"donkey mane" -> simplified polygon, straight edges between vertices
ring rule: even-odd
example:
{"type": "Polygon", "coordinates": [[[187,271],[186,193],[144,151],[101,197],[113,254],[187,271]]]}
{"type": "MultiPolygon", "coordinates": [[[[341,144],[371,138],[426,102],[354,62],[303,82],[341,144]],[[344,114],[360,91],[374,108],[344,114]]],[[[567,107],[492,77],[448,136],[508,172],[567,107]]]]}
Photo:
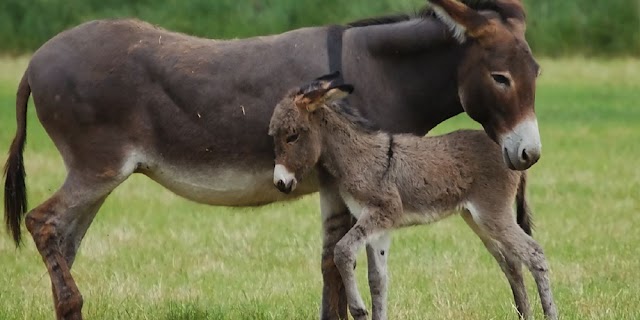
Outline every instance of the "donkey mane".
{"type": "MultiPolygon", "coordinates": [[[[351,28],[390,24],[422,18],[435,17],[435,13],[431,7],[427,5],[418,10],[412,14],[400,13],[361,19],[346,24],[347,27],[351,28]]],[[[476,10],[495,10],[496,8],[495,0],[461,0],[461,2],[476,10]]]]}
{"type": "Polygon", "coordinates": [[[413,17],[408,14],[395,14],[393,15],[388,15],[376,17],[366,18],[351,22],[346,24],[348,28],[349,27],[364,27],[369,26],[391,24],[409,20],[413,17]]]}
{"type": "Polygon", "coordinates": [[[380,25],[392,24],[405,21],[408,21],[415,18],[426,18],[434,14],[430,7],[426,6],[412,14],[408,14],[400,13],[362,19],[348,23],[347,24],[348,27],[362,27],[380,25]]]}

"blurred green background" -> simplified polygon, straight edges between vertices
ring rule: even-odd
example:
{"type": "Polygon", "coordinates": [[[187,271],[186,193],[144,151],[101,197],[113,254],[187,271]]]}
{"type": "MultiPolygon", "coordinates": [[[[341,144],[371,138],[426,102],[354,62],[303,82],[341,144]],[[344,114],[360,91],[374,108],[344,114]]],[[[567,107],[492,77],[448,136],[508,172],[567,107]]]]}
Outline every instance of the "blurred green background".
{"type": "MultiPolygon", "coordinates": [[[[110,17],[136,17],[172,30],[213,38],[230,38],[277,33],[298,27],[332,23],[345,23],[358,18],[396,12],[413,12],[425,4],[426,0],[369,0],[365,1],[323,0],[139,0],[1,0],[0,5],[0,52],[15,54],[33,51],[52,36],[63,30],[89,20],[110,17]]],[[[525,0],[529,21],[527,38],[537,55],[554,56],[573,55],[596,56],[640,56],[640,0],[609,0],[605,1],[583,0],[525,0]]]]}

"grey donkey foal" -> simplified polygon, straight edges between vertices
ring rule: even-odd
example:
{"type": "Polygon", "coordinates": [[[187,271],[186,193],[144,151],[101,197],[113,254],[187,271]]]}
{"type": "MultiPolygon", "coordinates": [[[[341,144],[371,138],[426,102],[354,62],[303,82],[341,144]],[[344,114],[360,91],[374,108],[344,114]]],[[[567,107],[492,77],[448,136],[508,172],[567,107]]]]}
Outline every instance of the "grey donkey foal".
{"type": "Polygon", "coordinates": [[[367,311],[357,287],[353,269],[357,252],[366,244],[370,264],[369,279],[374,319],[386,319],[387,261],[390,242],[389,231],[401,227],[434,222],[460,211],[463,218],[498,262],[510,283],[519,315],[526,319],[532,317],[521,271],[522,262],[528,267],[536,281],[545,317],[549,319],[557,319],[557,311],[552,296],[548,274],[549,268],[540,245],[530,236],[530,218],[525,197],[526,172],[509,170],[504,164],[500,147],[482,131],[464,130],[436,137],[420,137],[403,134],[391,134],[379,131],[369,125],[343,102],[339,101],[353,91],[353,86],[335,84],[336,73],[316,79],[312,83],[292,91],[275,107],[268,132],[275,140],[275,155],[274,184],[283,192],[291,192],[305,175],[314,170],[336,180],[341,196],[358,222],[337,244],[334,258],[344,282],[350,312],[355,319],[367,319],[367,311]],[[514,217],[512,206],[517,201],[518,223],[514,217]]]}

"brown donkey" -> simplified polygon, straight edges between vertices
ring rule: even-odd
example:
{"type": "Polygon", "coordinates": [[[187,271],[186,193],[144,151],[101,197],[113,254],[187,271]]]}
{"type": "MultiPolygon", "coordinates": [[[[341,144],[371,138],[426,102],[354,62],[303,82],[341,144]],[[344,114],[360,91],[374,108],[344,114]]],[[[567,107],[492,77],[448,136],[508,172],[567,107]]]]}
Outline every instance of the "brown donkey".
{"type": "Polygon", "coordinates": [[[218,206],[252,206],[293,199],[320,190],[323,237],[321,264],[323,283],[320,319],[333,320],[346,317],[347,310],[343,282],[333,260],[335,243],[352,227],[350,214],[330,177],[323,174],[305,180],[289,195],[272,188],[273,142],[266,134],[274,107],[288,89],[318,75],[340,70],[345,79],[359,88],[350,98],[351,105],[387,132],[425,134],[441,122],[464,111],[482,126],[504,152],[504,162],[513,169],[524,170],[535,164],[542,152],[534,109],[535,83],[539,68],[527,44],[524,31],[525,13],[520,0],[429,0],[439,8],[426,10],[417,15],[400,15],[360,21],[348,24],[303,28],[279,34],[242,39],[224,40],[202,39],[162,29],[138,20],[109,20],[91,21],[56,35],[35,52],[20,83],[16,103],[17,130],[5,167],[5,222],[16,243],[20,243],[23,217],[27,228],[48,270],[57,319],[81,319],[83,300],[71,272],[81,242],[101,206],[112,190],[134,174],[143,174],[186,199],[218,206]],[[23,153],[27,132],[27,102],[31,96],[40,122],[59,151],[68,173],[62,186],[44,202],[28,209],[23,153]],[[277,73],[279,81],[269,81],[277,73]],[[447,29],[455,30],[457,39],[447,29]]]}
{"type": "Polygon", "coordinates": [[[316,166],[336,179],[341,196],[358,222],[336,245],[334,259],[345,285],[349,309],[354,319],[367,319],[367,311],[356,285],[354,266],[357,252],[366,244],[369,262],[373,267],[369,274],[374,319],[386,319],[386,262],[390,243],[389,232],[394,229],[411,225],[432,223],[459,211],[464,219],[499,263],[511,286],[518,311],[524,319],[532,317],[521,271],[521,262],[526,265],[535,278],[545,316],[549,319],[557,319],[557,311],[552,297],[548,275],[548,266],[541,247],[530,235],[530,219],[525,197],[526,172],[510,171],[503,162],[501,149],[482,131],[463,130],[441,136],[424,138],[403,134],[392,134],[376,130],[370,126],[345,104],[336,102],[353,91],[351,85],[335,85],[336,73],[323,77],[287,95],[276,107],[270,123],[269,134],[274,137],[276,158],[273,183],[284,193],[293,191],[301,179],[316,166]],[[517,200],[519,227],[512,213],[513,200],[517,200]]]}

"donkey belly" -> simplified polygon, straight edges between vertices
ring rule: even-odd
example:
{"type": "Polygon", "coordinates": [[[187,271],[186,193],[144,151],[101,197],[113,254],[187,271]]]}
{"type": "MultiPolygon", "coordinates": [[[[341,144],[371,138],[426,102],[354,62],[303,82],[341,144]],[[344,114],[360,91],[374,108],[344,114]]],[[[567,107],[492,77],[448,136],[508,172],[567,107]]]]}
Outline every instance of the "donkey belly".
{"type": "MultiPolygon", "coordinates": [[[[229,166],[223,167],[219,166],[162,164],[139,172],[146,175],[166,188],[178,195],[193,201],[205,204],[220,206],[257,206],[279,201],[291,200],[306,194],[315,193],[318,189],[315,179],[307,179],[295,191],[288,195],[278,191],[273,184],[273,169],[268,167],[249,171],[245,168],[229,166]]],[[[310,178],[315,175],[309,174],[310,178]]]]}

